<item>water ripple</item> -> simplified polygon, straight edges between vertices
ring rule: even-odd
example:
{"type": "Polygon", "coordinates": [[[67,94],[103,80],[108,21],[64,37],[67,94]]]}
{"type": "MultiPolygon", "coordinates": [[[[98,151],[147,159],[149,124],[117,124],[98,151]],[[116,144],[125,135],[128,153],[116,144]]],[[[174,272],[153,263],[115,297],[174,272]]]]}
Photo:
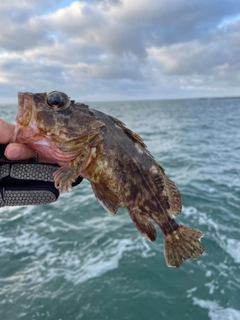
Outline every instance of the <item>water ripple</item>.
{"type": "MultiPolygon", "coordinates": [[[[172,179],[176,182],[181,192],[183,205],[182,213],[177,217],[177,221],[201,230],[206,234],[201,240],[207,251],[198,259],[187,261],[178,269],[166,268],[163,252],[163,237],[159,229],[156,243],[150,243],[139,235],[126,210],[120,209],[116,216],[109,216],[95,199],[89,183],[85,181],[68,194],[63,193],[57,202],[51,205],[7,208],[0,208],[0,319],[50,319],[55,320],[66,319],[103,320],[168,319],[174,320],[185,319],[236,320],[240,318],[239,304],[240,284],[239,266],[240,262],[240,182],[239,161],[240,116],[239,99],[211,99],[207,100],[145,101],[92,104],[96,108],[121,119],[133,130],[142,136],[150,151],[172,179]]],[[[5,118],[13,121],[13,109],[4,108],[5,118]]]]}

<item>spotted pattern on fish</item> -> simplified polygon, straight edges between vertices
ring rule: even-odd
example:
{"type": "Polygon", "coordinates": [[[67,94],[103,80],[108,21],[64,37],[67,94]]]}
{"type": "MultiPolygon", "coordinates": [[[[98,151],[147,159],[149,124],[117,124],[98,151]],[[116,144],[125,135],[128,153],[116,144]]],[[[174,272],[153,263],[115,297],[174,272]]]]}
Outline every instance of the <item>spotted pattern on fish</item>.
{"type": "Polygon", "coordinates": [[[55,186],[61,190],[70,188],[72,183],[79,175],[88,180],[91,184],[94,194],[104,208],[110,213],[114,215],[120,207],[126,208],[138,231],[150,241],[155,241],[157,234],[153,221],[160,227],[164,235],[164,252],[167,265],[179,267],[184,259],[196,258],[203,253],[204,249],[199,240],[204,234],[200,231],[178,224],[172,217],[181,213],[181,199],[179,190],[173,181],[165,174],[164,170],[155,160],[138,134],[128,129],[122,121],[99,111],[92,109],[85,105],[69,99],[65,93],[55,91],[50,93],[19,93],[19,108],[16,120],[17,124],[15,134],[12,141],[23,143],[62,166],[54,174],[55,186]]]}

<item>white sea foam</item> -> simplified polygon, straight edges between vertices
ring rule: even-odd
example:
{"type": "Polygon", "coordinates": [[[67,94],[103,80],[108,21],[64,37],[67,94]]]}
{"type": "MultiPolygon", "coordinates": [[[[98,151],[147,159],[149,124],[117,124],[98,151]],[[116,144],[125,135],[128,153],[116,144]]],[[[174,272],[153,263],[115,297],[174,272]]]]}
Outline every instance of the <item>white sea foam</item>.
{"type": "Polygon", "coordinates": [[[236,263],[240,263],[240,241],[235,239],[226,239],[226,243],[225,248],[226,252],[233,258],[236,263]]]}
{"type": "MultiPolygon", "coordinates": [[[[71,268],[67,269],[64,276],[66,280],[70,281],[75,284],[78,284],[86,281],[92,278],[98,277],[111,270],[118,268],[121,259],[126,252],[139,250],[141,255],[141,256],[145,258],[151,255],[150,248],[146,242],[146,241],[133,240],[129,239],[122,239],[120,240],[111,240],[105,248],[98,251],[94,253],[89,254],[81,259],[79,259],[79,263],[75,264],[76,269],[71,268]]],[[[67,261],[72,261],[71,259],[67,261]]]]}
{"type": "Polygon", "coordinates": [[[123,239],[118,242],[112,243],[112,246],[108,246],[106,250],[100,251],[94,256],[89,254],[83,261],[78,264],[79,268],[75,271],[71,269],[66,270],[65,279],[76,284],[78,284],[86,281],[89,279],[101,276],[103,274],[118,267],[119,261],[122,257],[123,253],[130,250],[133,244],[131,240],[127,239],[123,239]]]}
{"type": "Polygon", "coordinates": [[[212,271],[208,270],[205,275],[207,277],[211,277],[212,275],[212,271]]]}
{"type": "Polygon", "coordinates": [[[238,310],[231,308],[225,308],[221,307],[218,303],[214,301],[198,299],[199,298],[194,297],[193,299],[193,303],[196,305],[200,306],[202,308],[207,309],[209,310],[208,314],[211,320],[239,320],[240,318],[240,310],[238,310]]]}
{"type": "MultiPolygon", "coordinates": [[[[110,239],[98,247],[94,247],[90,250],[85,248],[82,251],[70,241],[73,250],[60,251],[59,245],[56,251],[55,244],[60,239],[50,239],[35,232],[30,232],[22,229],[15,238],[10,238],[0,237],[0,245],[2,254],[9,252],[15,254],[24,254],[21,261],[28,261],[28,268],[21,271],[21,276],[31,283],[41,283],[41,285],[48,283],[54,279],[61,277],[75,285],[100,276],[111,270],[118,268],[120,260],[126,252],[134,251],[144,258],[151,256],[155,254],[151,249],[147,241],[141,237],[130,239],[110,239]]],[[[19,276],[15,274],[17,278],[19,276]]]]}
{"type": "Polygon", "coordinates": [[[192,206],[186,207],[183,206],[182,211],[183,215],[187,217],[197,221],[198,224],[202,225],[206,225],[211,228],[214,228],[216,231],[219,227],[219,225],[210,217],[204,212],[199,211],[198,209],[192,206]]]}
{"type": "Polygon", "coordinates": [[[215,290],[217,290],[219,288],[218,283],[218,281],[214,279],[213,280],[207,283],[205,283],[205,286],[209,288],[209,294],[214,294],[215,290]]]}
{"type": "Polygon", "coordinates": [[[200,225],[206,225],[210,230],[214,230],[214,234],[213,232],[212,235],[216,240],[220,246],[227,254],[231,256],[236,263],[240,263],[240,241],[236,239],[232,238],[229,238],[226,232],[229,231],[229,227],[228,229],[224,224],[217,223],[210,217],[205,213],[199,211],[195,208],[191,206],[189,207],[183,207],[183,215],[187,216],[187,217],[197,221],[200,225]]]}

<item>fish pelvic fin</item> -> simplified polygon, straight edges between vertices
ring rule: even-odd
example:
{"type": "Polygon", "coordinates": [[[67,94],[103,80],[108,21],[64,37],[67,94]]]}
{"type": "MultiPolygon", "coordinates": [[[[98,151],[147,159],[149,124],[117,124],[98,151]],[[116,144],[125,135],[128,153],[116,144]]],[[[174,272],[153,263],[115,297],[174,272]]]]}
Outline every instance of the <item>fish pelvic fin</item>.
{"type": "Polygon", "coordinates": [[[119,207],[119,199],[115,193],[107,186],[102,184],[96,184],[92,182],[91,181],[91,185],[94,193],[97,199],[106,211],[113,215],[116,214],[117,211],[119,207]]]}
{"type": "Polygon", "coordinates": [[[144,216],[142,212],[140,209],[137,209],[133,210],[129,210],[129,213],[131,218],[135,224],[136,227],[143,237],[147,238],[149,241],[154,242],[156,239],[156,230],[153,224],[150,220],[145,214],[144,216]]]}
{"type": "Polygon", "coordinates": [[[166,261],[167,266],[172,267],[179,267],[184,260],[192,259],[191,258],[195,259],[199,257],[205,250],[199,240],[201,238],[205,235],[200,231],[184,225],[179,225],[178,229],[174,231],[170,234],[164,235],[164,253],[166,261]]]}

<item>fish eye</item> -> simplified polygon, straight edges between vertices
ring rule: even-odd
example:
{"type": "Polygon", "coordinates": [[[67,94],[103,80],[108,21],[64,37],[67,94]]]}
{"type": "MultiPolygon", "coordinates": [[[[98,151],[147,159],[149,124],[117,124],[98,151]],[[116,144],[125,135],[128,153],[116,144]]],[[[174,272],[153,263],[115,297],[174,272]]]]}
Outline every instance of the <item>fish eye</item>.
{"type": "Polygon", "coordinates": [[[46,102],[47,106],[56,110],[57,109],[61,109],[66,108],[70,105],[70,101],[69,97],[63,92],[53,91],[47,95],[46,102]]]}

